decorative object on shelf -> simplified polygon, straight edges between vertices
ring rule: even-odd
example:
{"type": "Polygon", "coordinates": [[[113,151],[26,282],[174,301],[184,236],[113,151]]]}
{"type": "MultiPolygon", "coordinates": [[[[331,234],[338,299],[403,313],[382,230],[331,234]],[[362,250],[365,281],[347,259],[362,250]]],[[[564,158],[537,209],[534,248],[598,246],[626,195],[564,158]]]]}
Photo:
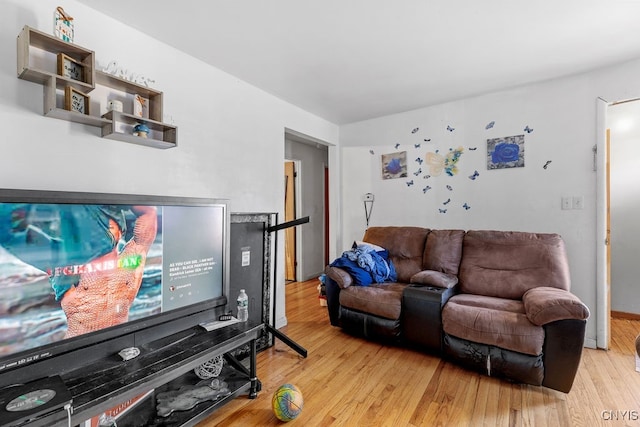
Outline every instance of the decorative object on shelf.
{"type": "Polygon", "coordinates": [[[303,396],[299,389],[294,384],[284,384],[275,391],[272,398],[272,408],[275,416],[280,420],[286,422],[293,420],[301,413],[303,406],[303,396]]]}
{"type": "Polygon", "coordinates": [[[141,123],[139,123],[133,127],[133,135],[138,137],[147,138],[148,135],[150,131],[149,127],[145,125],[147,124],[141,123]]]}
{"type": "Polygon", "coordinates": [[[210,400],[214,401],[231,393],[228,384],[224,381],[217,378],[210,381],[204,380],[192,385],[185,385],[176,390],[172,390],[158,393],[156,399],[157,404],[156,407],[158,416],[165,418],[172,414],[175,411],[186,411],[192,409],[198,404],[205,401],[210,400]]]}
{"type": "Polygon", "coordinates": [[[201,364],[194,368],[194,372],[198,378],[203,379],[207,379],[217,377],[219,376],[222,370],[224,364],[223,355],[219,355],[214,358],[201,364]]]}
{"type": "Polygon", "coordinates": [[[83,114],[89,115],[90,106],[89,102],[90,100],[89,96],[75,89],[70,86],[65,86],[65,109],[71,111],[77,112],[83,114]]]}
{"type": "Polygon", "coordinates": [[[143,97],[138,94],[135,94],[133,104],[133,115],[143,118],[149,118],[149,109],[148,111],[149,100],[143,97]]]}
{"type": "Polygon", "coordinates": [[[126,361],[134,358],[140,355],[140,350],[136,347],[129,347],[122,350],[117,354],[123,359],[121,360],[126,361]]]}
{"type": "Polygon", "coordinates": [[[125,69],[121,66],[115,60],[111,60],[106,67],[102,69],[103,72],[110,75],[138,84],[148,87],[150,83],[155,83],[155,80],[149,78],[145,76],[125,69]]]}
{"type": "Polygon", "coordinates": [[[117,100],[109,100],[107,104],[107,109],[108,111],[112,111],[123,112],[123,104],[121,101],[117,100]]]}
{"type": "Polygon", "coordinates": [[[54,35],[58,38],[62,40],[68,42],[73,43],[74,37],[74,28],[73,17],[65,13],[64,9],[62,7],[58,6],[54,12],[54,35]]]}
{"type": "Polygon", "coordinates": [[[59,53],[57,57],[57,71],[59,75],[75,80],[84,82],[84,66],[80,63],[72,58],[68,56],[63,53],[59,53]]]}

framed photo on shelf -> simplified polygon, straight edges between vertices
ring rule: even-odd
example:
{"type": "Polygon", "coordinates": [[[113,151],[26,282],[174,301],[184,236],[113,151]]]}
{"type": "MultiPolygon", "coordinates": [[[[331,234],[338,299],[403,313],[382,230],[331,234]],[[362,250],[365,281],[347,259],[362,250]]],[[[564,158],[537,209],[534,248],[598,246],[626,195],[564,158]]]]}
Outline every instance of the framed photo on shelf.
{"type": "Polygon", "coordinates": [[[70,86],[65,86],[65,103],[64,108],[67,110],[77,112],[83,114],[89,115],[90,100],[89,96],[75,89],[70,86]]]}
{"type": "Polygon", "coordinates": [[[57,57],[57,70],[58,74],[64,77],[83,82],[85,82],[84,69],[84,65],[63,53],[59,53],[57,57]]]}

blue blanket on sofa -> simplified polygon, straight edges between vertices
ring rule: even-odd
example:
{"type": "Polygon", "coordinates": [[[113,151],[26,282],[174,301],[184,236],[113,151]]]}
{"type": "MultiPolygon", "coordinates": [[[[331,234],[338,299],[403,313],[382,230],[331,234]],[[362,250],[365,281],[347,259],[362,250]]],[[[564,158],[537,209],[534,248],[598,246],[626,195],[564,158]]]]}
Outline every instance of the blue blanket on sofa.
{"type": "Polygon", "coordinates": [[[343,252],[342,256],[333,261],[329,266],[341,268],[349,273],[353,279],[354,285],[367,286],[373,283],[380,283],[397,280],[397,274],[392,262],[388,257],[388,251],[384,250],[380,251],[376,251],[366,246],[356,246],[350,250],[343,252]]]}

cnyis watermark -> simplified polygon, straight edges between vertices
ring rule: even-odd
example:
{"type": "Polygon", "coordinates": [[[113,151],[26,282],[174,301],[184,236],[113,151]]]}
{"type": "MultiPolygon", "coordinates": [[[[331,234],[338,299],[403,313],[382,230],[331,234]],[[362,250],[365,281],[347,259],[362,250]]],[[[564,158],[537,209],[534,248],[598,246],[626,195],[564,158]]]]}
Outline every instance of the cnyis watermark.
{"type": "Polygon", "coordinates": [[[600,416],[605,421],[635,421],[640,420],[640,412],[637,410],[602,410],[600,416]]]}

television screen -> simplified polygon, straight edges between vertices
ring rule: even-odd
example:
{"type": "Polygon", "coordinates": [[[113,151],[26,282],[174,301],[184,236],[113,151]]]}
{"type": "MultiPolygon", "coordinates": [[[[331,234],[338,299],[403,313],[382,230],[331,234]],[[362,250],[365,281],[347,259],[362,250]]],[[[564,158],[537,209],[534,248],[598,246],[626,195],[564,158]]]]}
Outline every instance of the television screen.
{"type": "Polygon", "coordinates": [[[0,189],[0,373],[56,355],[56,344],[75,342],[84,346],[89,342],[81,340],[108,330],[115,336],[120,328],[129,332],[161,321],[171,313],[190,313],[189,308],[214,301],[224,305],[225,267],[228,215],[226,202],[218,200],[83,193],[39,192],[0,189]]]}

